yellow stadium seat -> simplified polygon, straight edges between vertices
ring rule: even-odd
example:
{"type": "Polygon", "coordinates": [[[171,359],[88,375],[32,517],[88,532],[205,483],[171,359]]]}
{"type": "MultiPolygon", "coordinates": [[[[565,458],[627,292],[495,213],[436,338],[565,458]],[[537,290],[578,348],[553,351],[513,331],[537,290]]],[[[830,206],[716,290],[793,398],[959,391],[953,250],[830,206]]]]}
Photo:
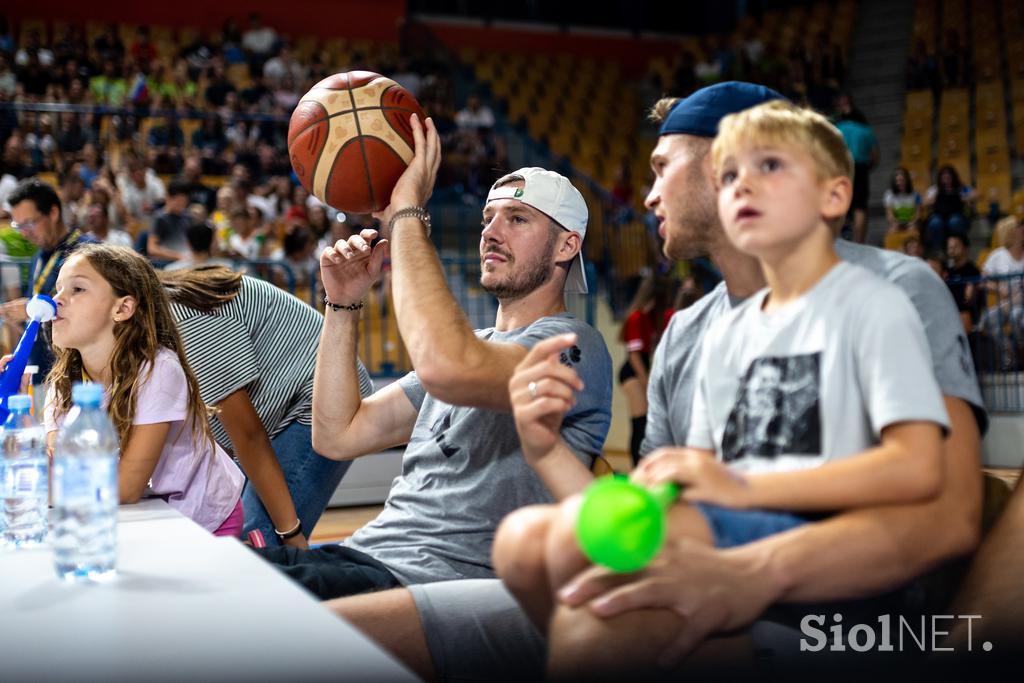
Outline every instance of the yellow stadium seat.
{"type": "Polygon", "coordinates": [[[1008,207],[1010,203],[1010,177],[1007,171],[993,174],[984,174],[979,173],[977,187],[978,198],[977,202],[978,210],[983,213],[988,212],[990,200],[994,199],[998,201],[1001,207],[1008,207]]]}

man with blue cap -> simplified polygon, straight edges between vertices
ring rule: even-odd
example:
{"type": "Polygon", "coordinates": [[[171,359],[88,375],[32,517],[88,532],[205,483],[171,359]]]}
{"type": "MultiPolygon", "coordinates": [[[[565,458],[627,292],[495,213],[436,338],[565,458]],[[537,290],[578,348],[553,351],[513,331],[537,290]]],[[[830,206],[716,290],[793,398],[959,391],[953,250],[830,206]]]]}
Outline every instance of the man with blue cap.
{"type": "MultiPolygon", "coordinates": [[[[895,253],[837,241],[838,254],[885,277],[908,292],[924,323],[952,427],[945,444],[947,465],[944,491],[929,503],[848,512],[737,549],[717,550],[691,543],[668,546],[648,569],[625,578],[594,567],[563,585],[550,585],[550,550],[565,542],[553,529],[572,529],[579,498],[553,509],[536,507],[516,512],[504,521],[495,544],[495,567],[522,610],[497,582],[454,582],[413,587],[410,593],[376,595],[376,601],[350,602],[335,608],[422,674],[444,680],[516,680],[543,676],[545,655],[551,678],[594,678],[640,674],[675,666],[713,634],[749,628],[758,647],[775,647],[779,657],[799,656],[799,631],[777,627],[756,620],[776,603],[823,602],[867,598],[898,588],[938,564],[972,549],[978,539],[980,426],[985,425],[985,414],[957,314],[941,281],[922,263],[895,253]],[[413,608],[419,619],[407,617],[413,608]]],[[[709,152],[721,118],[782,96],[766,87],[730,81],[702,89],[684,100],[665,99],[651,113],[662,127],[650,159],[656,179],[646,202],[657,218],[666,253],[675,260],[710,255],[726,280],[696,304],[674,316],[654,356],[648,393],[648,429],[641,453],[686,444],[696,365],[704,333],[710,323],[765,285],[757,260],[736,250],[726,239],[716,209],[709,152]]],[[[795,627],[807,610],[792,607],[781,620],[795,627]]],[[[892,613],[901,609],[898,601],[884,601],[892,613]]]]}

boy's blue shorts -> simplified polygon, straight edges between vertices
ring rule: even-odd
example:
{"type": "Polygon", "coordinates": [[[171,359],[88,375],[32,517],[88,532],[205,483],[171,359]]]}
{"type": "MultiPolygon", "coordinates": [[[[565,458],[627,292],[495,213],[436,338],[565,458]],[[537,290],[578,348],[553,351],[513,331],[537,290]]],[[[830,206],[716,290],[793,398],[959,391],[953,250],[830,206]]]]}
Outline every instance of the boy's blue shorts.
{"type": "Polygon", "coordinates": [[[750,543],[797,527],[808,523],[810,519],[786,512],[758,510],[739,510],[697,502],[696,507],[704,517],[710,527],[716,548],[726,548],[750,543]]]}

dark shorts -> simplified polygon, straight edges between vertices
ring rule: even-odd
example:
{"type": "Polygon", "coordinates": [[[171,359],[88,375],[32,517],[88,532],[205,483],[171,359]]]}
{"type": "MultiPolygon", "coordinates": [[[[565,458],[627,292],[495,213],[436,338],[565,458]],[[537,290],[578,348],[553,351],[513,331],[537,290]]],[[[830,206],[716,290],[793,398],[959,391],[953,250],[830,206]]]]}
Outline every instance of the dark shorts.
{"type": "Polygon", "coordinates": [[[397,578],[381,563],[365,553],[340,545],[329,545],[303,550],[288,546],[254,548],[253,551],[322,600],[352,595],[401,586],[397,578]]]}
{"type": "MultiPolygon", "coordinates": [[[[618,380],[621,385],[628,380],[637,377],[636,373],[629,359],[628,352],[627,354],[627,358],[623,365],[620,368],[618,376],[618,380]]],[[[649,372],[650,369],[650,358],[649,354],[641,352],[641,354],[644,366],[649,372]]]]}
{"type": "Polygon", "coordinates": [[[852,194],[851,209],[867,209],[869,198],[869,178],[871,167],[867,164],[856,164],[854,170],[853,189],[852,194]]]}

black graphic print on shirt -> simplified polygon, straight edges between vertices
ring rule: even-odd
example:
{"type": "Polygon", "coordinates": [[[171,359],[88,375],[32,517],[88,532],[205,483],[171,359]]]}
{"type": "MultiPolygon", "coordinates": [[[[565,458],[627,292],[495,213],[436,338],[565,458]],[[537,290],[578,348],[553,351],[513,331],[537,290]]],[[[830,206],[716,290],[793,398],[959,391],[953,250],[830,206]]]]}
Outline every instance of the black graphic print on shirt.
{"type": "Polygon", "coordinates": [[[734,405],[728,417],[721,444],[724,463],[748,456],[773,458],[782,455],[804,455],[817,456],[822,452],[820,413],[820,352],[810,354],[782,357],[762,357],[752,362],[740,384],[734,405]]]}

